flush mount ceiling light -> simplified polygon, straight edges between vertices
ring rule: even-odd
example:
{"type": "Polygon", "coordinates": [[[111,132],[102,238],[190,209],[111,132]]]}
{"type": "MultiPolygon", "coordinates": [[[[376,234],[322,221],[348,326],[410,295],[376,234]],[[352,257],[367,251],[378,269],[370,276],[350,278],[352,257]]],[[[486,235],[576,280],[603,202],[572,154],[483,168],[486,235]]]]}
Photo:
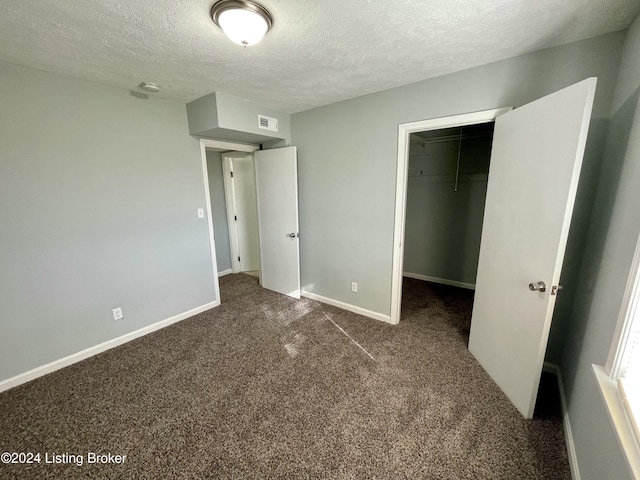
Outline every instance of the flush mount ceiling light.
{"type": "Polygon", "coordinates": [[[212,5],[211,14],[213,20],[233,42],[245,47],[258,43],[271,28],[273,23],[273,19],[269,11],[260,5],[250,0],[221,0],[212,5]]]}

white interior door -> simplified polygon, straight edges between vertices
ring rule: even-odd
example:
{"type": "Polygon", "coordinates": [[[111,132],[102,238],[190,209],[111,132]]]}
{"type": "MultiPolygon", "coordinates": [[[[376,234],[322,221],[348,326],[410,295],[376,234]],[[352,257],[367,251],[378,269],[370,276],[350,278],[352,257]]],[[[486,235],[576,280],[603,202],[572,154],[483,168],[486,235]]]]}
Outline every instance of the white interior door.
{"type": "Polygon", "coordinates": [[[591,78],[504,114],[496,119],[470,336],[469,349],[522,414],[529,419],[533,415],[575,198],[595,91],[596,79],[591,78]],[[540,289],[537,282],[544,282],[546,289],[540,289]]]}
{"type": "Polygon", "coordinates": [[[259,270],[259,247],[256,190],[254,163],[253,157],[249,155],[242,157],[235,157],[231,159],[233,171],[233,177],[235,200],[235,221],[237,232],[238,245],[240,261],[240,272],[259,270]]]}
{"type": "Polygon", "coordinates": [[[262,287],[300,299],[300,279],[298,221],[297,148],[295,147],[254,151],[256,178],[259,234],[260,242],[260,272],[262,287]]]}

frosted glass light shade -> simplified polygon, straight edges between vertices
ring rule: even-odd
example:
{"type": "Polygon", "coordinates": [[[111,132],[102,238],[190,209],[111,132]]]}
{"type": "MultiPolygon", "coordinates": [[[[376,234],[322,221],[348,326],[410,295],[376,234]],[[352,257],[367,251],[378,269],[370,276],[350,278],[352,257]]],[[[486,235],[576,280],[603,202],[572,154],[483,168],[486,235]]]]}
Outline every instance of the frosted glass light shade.
{"type": "Polygon", "coordinates": [[[269,27],[265,19],[257,13],[249,10],[239,9],[229,9],[220,13],[218,20],[220,26],[224,33],[234,42],[243,46],[249,46],[258,43],[265,35],[269,27]]]}

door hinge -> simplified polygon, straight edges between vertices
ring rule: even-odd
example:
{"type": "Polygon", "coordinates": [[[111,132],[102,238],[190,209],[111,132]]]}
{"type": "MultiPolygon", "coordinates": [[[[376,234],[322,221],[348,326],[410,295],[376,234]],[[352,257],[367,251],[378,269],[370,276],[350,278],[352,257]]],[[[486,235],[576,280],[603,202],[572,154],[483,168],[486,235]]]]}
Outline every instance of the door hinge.
{"type": "Polygon", "coordinates": [[[235,177],[234,176],[234,174],[232,170],[230,173],[231,178],[235,177]]]}
{"type": "Polygon", "coordinates": [[[238,256],[238,261],[240,261],[240,256],[238,256]]]}
{"type": "Polygon", "coordinates": [[[551,295],[557,295],[563,288],[562,284],[557,286],[552,286],[551,295]]]}
{"type": "Polygon", "coordinates": [[[237,216],[234,216],[234,220],[237,221],[237,216]]]}

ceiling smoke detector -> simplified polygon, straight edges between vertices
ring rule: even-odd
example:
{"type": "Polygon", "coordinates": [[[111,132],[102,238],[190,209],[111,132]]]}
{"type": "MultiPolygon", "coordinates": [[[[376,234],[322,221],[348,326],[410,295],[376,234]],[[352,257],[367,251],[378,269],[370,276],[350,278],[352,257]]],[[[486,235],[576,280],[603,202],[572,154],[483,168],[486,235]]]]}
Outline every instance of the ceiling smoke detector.
{"type": "Polygon", "coordinates": [[[245,47],[258,43],[271,28],[273,24],[273,17],[267,9],[257,3],[250,0],[220,0],[213,5],[211,11],[211,16],[213,20],[233,42],[245,47]]]}
{"type": "Polygon", "coordinates": [[[153,93],[157,93],[161,90],[160,89],[157,85],[151,82],[143,82],[140,84],[140,88],[141,88],[147,92],[153,93]]]}

